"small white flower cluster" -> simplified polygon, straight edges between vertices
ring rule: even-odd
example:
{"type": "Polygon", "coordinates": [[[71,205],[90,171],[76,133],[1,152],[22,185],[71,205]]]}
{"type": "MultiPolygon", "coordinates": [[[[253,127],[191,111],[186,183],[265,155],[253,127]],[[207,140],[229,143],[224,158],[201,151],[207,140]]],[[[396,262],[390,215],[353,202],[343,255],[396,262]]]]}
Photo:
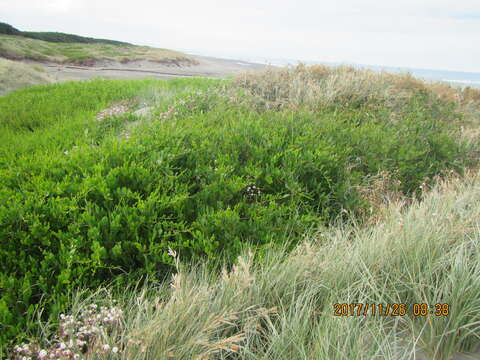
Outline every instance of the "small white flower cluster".
{"type": "Polygon", "coordinates": [[[96,115],[97,120],[103,120],[106,118],[110,117],[119,116],[129,111],[131,106],[137,101],[134,99],[126,99],[112,103],[110,107],[103,110],[96,115]]]}
{"type": "Polygon", "coordinates": [[[181,107],[185,107],[189,109],[193,109],[194,105],[194,101],[193,97],[190,96],[185,99],[182,99],[178,101],[174,104],[174,106],[176,105],[181,107]]]}
{"type": "Polygon", "coordinates": [[[80,315],[78,321],[74,316],[61,314],[57,339],[53,341],[51,345],[42,350],[38,343],[23,344],[15,346],[13,350],[13,360],[40,360],[45,359],[78,360],[83,359],[85,355],[96,353],[111,353],[115,354],[119,352],[119,347],[99,342],[103,334],[107,334],[115,328],[121,327],[123,316],[123,311],[117,307],[99,307],[95,304],[91,304],[80,315]]]}
{"type": "Polygon", "coordinates": [[[103,110],[96,115],[98,116],[96,116],[98,120],[102,120],[108,117],[119,116],[123,114],[129,110],[128,106],[120,105],[116,106],[114,106],[110,108],[103,110]]]}
{"type": "Polygon", "coordinates": [[[179,114],[178,113],[176,110],[174,105],[170,105],[168,109],[169,110],[165,112],[160,114],[160,117],[163,119],[168,119],[175,115],[179,114]]]}
{"type": "Polygon", "coordinates": [[[214,161],[213,171],[218,171],[217,162],[216,158],[214,161]]]}
{"type": "MultiPolygon", "coordinates": [[[[71,150],[72,151],[74,151],[78,149],[78,146],[74,146],[71,150]]],[[[68,156],[69,152],[68,150],[65,150],[64,153],[65,156],[68,156]]]]}
{"type": "Polygon", "coordinates": [[[40,349],[39,345],[33,343],[27,344],[23,344],[14,348],[14,353],[13,360],[31,360],[62,359],[69,359],[78,360],[82,359],[82,348],[75,348],[75,342],[71,339],[68,343],[62,342],[57,343],[50,347],[45,349],[40,349]]]}
{"type": "Polygon", "coordinates": [[[261,191],[257,186],[253,185],[248,185],[244,191],[245,195],[249,198],[252,199],[261,194],[261,191]]]}
{"type": "Polygon", "coordinates": [[[419,185],[419,189],[425,191],[427,191],[429,188],[428,184],[426,182],[422,182],[422,183],[423,184],[419,185]]]}

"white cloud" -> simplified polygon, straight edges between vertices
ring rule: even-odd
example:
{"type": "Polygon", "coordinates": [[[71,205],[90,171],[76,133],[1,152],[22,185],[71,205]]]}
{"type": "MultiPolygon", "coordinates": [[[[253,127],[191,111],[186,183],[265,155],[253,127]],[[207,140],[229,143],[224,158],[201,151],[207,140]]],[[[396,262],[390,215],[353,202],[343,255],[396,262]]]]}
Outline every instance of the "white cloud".
{"type": "Polygon", "coordinates": [[[364,0],[360,1],[348,0],[327,1],[309,0],[286,1],[282,0],[205,0],[201,1],[175,0],[147,0],[125,1],[115,0],[0,0],[0,11],[2,19],[21,29],[62,31],[177,49],[189,49],[211,53],[236,54],[251,56],[278,57],[368,63],[387,65],[453,69],[471,71],[480,71],[480,67],[474,59],[480,58],[480,51],[476,45],[480,39],[480,2],[476,0],[364,0]]]}
{"type": "Polygon", "coordinates": [[[63,14],[70,13],[80,8],[79,3],[74,0],[22,0],[11,2],[13,1],[0,1],[0,9],[2,13],[12,11],[12,10],[18,12],[26,11],[30,12],[34,11],[44,15],[51,14],[63,14]]]}

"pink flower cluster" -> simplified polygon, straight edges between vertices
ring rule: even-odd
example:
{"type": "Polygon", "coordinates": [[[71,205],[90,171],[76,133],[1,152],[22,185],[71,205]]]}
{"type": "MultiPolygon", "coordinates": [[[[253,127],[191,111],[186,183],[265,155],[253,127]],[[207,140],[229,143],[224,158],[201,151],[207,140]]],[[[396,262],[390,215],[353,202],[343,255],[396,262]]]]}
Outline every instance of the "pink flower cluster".
{"type": "Polygon", "coordinates": [[[90,304],[80,315],[77,320],[74,316],[61,314],[58,333],[56,338],[43,348],[36,342],[14,346],[12,360],[44,360],[48,359],[71,360],[77,360],[84,359],[87,355],[95,353],[108,354],[106,353],[115,354],[120,352],[119,347],[101,342],[102,338],[106,335],[111,334],[113,330],[122,326],[123,312],[119,307],[99,307],[95,304],[90,304]]]}

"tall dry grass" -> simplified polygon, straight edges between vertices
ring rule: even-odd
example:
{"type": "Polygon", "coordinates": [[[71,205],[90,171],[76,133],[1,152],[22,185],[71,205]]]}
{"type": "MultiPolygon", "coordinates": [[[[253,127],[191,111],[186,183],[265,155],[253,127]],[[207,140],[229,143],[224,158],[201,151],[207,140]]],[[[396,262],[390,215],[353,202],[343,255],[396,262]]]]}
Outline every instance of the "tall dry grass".
{"type": "Polygon", "coordinates": [[[393,108],[399,108],[409,99],[416,94],[423,93],[428,95],[435,99],[454,104],[459,112],[471,121],[476,121],[478,126],[480,106],[480,90],[469,87],[457,87],[441,82],[425,82],[407,73],[401,74],[393,74],[385,72],[378,73],[371,70],[360,69],[348,66],[329,67],[322,65],[305,66],[301,64],[295,67],[279,68],[271,68],[261,72],[247,72],[237,76],[234,81],[235,85],[243,89],[248,93],[255,96],[262,105],[268,108],[273,108],[306,105],[316,108],[341,104],[346,105],[364,105],[370,103],[379,103],[387,105],[393,108]]]}
{"type": "Polygon", "coordinates": [[[45,71],[41,66],[33,66],[26,64],[0,58],[0,96],[4,95],[10,92],[26,87],[36,85],[52,83],[55,79],[47,73],[45,71]]]}

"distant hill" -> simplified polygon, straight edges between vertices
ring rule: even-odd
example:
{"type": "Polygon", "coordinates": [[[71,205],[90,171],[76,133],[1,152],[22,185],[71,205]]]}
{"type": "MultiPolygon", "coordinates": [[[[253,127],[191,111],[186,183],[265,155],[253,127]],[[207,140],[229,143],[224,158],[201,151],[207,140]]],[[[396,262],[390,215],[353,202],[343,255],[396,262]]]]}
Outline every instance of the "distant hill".
{"type": "Polygon", "coordinates": [[[178,67],[194,65],[198,62],[193,57],[174,51],[144,46],[138,46],[118,41],[92,38],[55,32],[24,32],[6,23],[0,23],[0,58],[18,61],[25,60],[63,64],[91,66],[103,61],[126,63],[134,61],[149,61],[178,67]]]}
{"type": "Polygon", "coordinates": [[[63,43],[73,43],[96,44],[126,45],[132,45],[128,43],[112,40],[104,39],[100,39],[80,36],[76,35],[57,32],[29,32],[21,31],[17,29],[11,25],[6,23],[0,22],[0,34],[21,36],[23,37],[46,41],[48,42],[63,43]]]}
{"type": "Polygon", "coordinates": [[[6,23],[0,22],[0,34],[12,35],[16,35],[21,36],[21,34],[22,32],[10,25],[6,23]]]}

